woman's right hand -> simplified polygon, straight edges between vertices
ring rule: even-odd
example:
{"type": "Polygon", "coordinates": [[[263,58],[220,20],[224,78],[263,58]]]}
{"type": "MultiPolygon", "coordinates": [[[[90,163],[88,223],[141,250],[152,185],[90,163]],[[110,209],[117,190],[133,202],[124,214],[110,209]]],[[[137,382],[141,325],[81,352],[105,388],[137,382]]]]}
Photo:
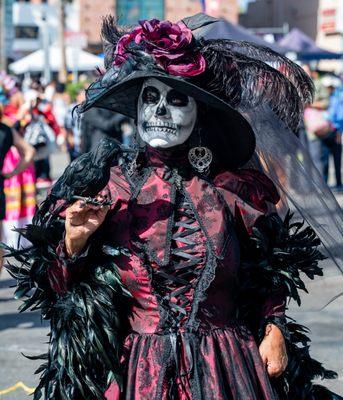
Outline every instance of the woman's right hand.
{"type": "Polygon", "coordinates": [[[85,204],[82,200],[78,200],[66,209],[66,216],[65,223],[66,235],[65,240],[66,250],[69,256],[79,253],[85,246],[89,238],[100,226],[103,222],[109,210],[109,206],[97,206],[89,204],[85,204]]]}

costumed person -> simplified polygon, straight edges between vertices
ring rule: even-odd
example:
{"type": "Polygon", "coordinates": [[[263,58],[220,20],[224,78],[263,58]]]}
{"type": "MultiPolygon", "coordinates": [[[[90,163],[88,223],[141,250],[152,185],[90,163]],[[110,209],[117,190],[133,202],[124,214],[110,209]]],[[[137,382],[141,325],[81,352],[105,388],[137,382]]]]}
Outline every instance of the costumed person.
{"type": "Polygon", "coordinates": [[[3,118],[5,123],[15,131],[16,142],[22,143],[25,147],[13,145],[7,153],[5,157],[2,171],[6,178],[4,181],[4,189],[6,201],[6,210],[5,217],[2,228],[2,240],[9,245],[14,246],[18,241],[18,233],[13,230],[14,227],[18,228],[22,228],[31,222],[36,210],[36,199],[35,172],[32,160],[35,154],[33,147],[23,139],[22,126],[27,124],[27,116],[28,110],[23,101],[23,97],[21,92],[17,91],[11,95],[9,102],[4,108],[3,118]],[[13,170],[18,172],[13,174],[13,170]]]}
{"type": "MultiPolygon", "coordinates": [[[[40,308],[44,318],[52,322],[48,353],[41,357],[46,361],[39,370],[42,375],[33,399],[182,400],[256,399],[342,399],[324,387],[311,382],[314,377],[333,378],[335,373],[326,369],[309,355],[306,329],[285,317],[286,302],[291,298],[300,302],[298,290],[305,288],[300,272],[311,278],[323,272],[317,263],[324,257],[318,248],[320,240],[312,228],[299,222],[293,223],[291,214],[280,217],[289,198],[300,211],[297,194],[279,185],[277,173],[282,170],[282,181],[286,185],[287,168],[272,164],[273,151],[280,164],[282,159],[278,152],[286,150],[287,166],[296,166],[300,158],[289,163],[291,153],[273,137],[280,138],[290,145],[301,117],[303,105],[312,95],[311,81],[299,66],[268,49],[243,42],[202,39],[203,27],[217,20],[199,13],[176,23],[155,20],[141,21],[138,27],[127,31],[120,29],[111,17],[105,18],[102,31],[105,44],[105,72],[88,88],[85,101],[77,108],[80,113],[94,107],[114,110],[137,120],[136,146],[125,148],[113,139],[105,137],[94,151],[83,155],[70,164],[36,214],[32,224],[20,233],[33,243],[30,249],[7,249],[20,265],[8,265],[8,270],[18,281],[17,298],[25,298],[20,311],[40,308]]],[[[318,230],[326,245],[330,244],[322,230],[318,230]]]]}
{"type": "MultiPolygon", "coordinates": [[[[0,239],[3,240],[7,238],[3,234],[3,221],[13,210],[7,210],[6,206],[13,204],[13,199],[4,197],[6,191],[6,197],[10,195],[7,190],[8,186],[4,189],[5,183],[21,174],[32,163],[35,152],[33,148],[27,143],[24,140],[19,133],[12,129],[3,122],[11,122],[4,118],[3,117],[3,108],[0,103],[0,172],[1,170],[0,179],[0,239]],[[15,149],[20,157],[19,161],[10,169],[4,170],[4,161],[11,148],[15,149]]],[[[2,248],[0,251],[0,274],[3,266],[2,248]]]]}

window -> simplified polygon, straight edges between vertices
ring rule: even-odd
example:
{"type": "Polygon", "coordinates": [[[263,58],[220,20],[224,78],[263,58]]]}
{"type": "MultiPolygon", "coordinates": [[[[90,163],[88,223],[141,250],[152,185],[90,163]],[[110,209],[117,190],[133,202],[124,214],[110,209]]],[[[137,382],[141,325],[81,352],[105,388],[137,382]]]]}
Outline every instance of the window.
{"type": "Polygon", "coordinates": [[[15,26],[15,38],[22,39],[37,39],[39,35],[39,30],[38,26],[15,26]]]}
{"type": "Polygon", "coordinates": [[[119,23],[123,25],[137,25],[138,20],[145,19],[149,19],[156,18],[160,20],[164,18],[164,0],[117,0],[116,7],[116,13],[119,23]]]}

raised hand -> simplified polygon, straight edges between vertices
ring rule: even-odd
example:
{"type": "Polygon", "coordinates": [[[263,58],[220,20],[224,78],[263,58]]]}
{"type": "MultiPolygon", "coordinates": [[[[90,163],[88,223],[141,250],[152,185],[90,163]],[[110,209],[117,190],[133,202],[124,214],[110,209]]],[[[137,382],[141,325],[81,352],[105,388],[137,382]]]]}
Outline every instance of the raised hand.
{"type": "Polygon", "coordinates": [[[69,207],[67,209],[65,223],[66,235],[65,242],[68,255],[78,254],[85,246],[89,238],[100,226],[103,222],[109,210],[109,205],[96,205],[88,204],[81,200],[78,200],[69,207]]]}

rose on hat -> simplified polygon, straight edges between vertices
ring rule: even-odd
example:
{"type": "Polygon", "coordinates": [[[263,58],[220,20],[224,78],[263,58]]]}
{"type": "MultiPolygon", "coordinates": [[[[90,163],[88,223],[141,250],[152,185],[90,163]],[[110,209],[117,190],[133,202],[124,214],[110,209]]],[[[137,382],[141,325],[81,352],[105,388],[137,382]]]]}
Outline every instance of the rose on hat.
{"type": "Polygon", "coordinates": [[[135,28],[128,34],[123,35],[117,43],[115,54],[115,58],[113,64],[118,66],[124,63],[130,55],[130,46],[137,45],[142,46],[143,50],[153,56],[157,64],[170,74],[180,76],[193,76],[198,75],[205,71],[206,63],[204,58],[199,51],[195,50],[193,44],[193,35],[191,30],[181,21],[174,23],[167,21],[160,21],[156,19],[144,20],[139,22],[140,26],[135,28]]]}

